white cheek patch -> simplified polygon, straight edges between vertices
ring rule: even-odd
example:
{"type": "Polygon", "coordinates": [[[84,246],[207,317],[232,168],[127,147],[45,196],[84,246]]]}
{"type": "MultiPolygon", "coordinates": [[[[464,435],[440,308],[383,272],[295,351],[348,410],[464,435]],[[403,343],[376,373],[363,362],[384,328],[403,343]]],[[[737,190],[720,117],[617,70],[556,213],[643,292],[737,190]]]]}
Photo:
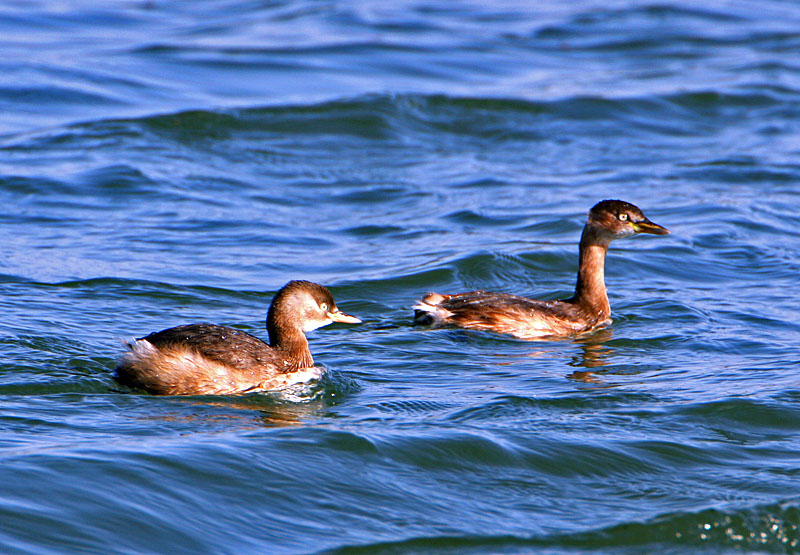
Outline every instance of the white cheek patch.
{"type": "Polygon", "coordinates": [[[306,322],[303,328],[303,332],[309,332],[332,323],[332,321],[328,319],[323,320],[310,320],[306,322]]]}
{"type": "Polygon", "coordinates": [[[315,299],[310,295],[304,294],[300,305],[296,309],[298,316],[302,314],[303,325],[302,332],[309,332],[329,324],[333,322],[328,318],[323,316],[325,313],[320,307],[315,299]]]}

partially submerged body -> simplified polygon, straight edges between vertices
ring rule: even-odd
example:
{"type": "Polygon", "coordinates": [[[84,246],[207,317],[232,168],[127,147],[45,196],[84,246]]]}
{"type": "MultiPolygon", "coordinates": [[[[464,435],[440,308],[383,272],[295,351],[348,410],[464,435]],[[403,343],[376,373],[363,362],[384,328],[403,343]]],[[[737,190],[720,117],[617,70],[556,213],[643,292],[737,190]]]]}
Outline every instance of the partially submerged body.
{"type": "Polygon", "coordinates": [[[586,332],[611,324],[611,319],[604,314],[595,314],[581,306],[568,301],[542,301],[514,295],[481,291],[474,291],[453,295],[429,294],[416,305],[416,322],[425,325],[451,325],[469,329],[490,331],[511,335],[523,339],[540,339],[554,336],[571,335],[586,332]]]}
{"type": "Polygon", "coordinates": [[[309,373],[313,363],[304,368],[293,368],[291,357],[271,347],[259,338],[232,328],[209,324],[192,324],[161,331],[131,342],[117,369],[117,378],[121,383],[159,395],[217,394],[240,393],[284,389],[296,383],[302,383],[320,376],[319,368],[309,373]]]}
{"type": "Polygon", "coordinates": [[[361,320],[339,311],[329,291],[321,285],[303,281],[292,281],[282,288],[274,297],[266,322],[271,340],[269,344],[250,334],[233,328],[211,324],[190,324],[155,332],[129,343],[129,349],[121,358],[116,370],[116,378],[120,383],[159,395],[195,395],[243,393],[257,391],[279,390],[320,377],[322,371],[315,366],[304,333],[335,321],[355,324],[361,320]]]}

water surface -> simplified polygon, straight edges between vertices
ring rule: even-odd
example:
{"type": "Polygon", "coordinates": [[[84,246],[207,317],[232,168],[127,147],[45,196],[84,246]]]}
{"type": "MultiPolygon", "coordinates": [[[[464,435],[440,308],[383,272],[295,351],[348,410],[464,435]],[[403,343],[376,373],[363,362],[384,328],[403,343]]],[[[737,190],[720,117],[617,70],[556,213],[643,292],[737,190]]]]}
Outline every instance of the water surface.
{"type": "Polygon", "coordinates": [[[0,7],[0,210],[5,239],[0,247],[0,342],[0,543],[3,552],[382,553],[659,553],[796,552],[800,539],[800,389],[798,382],[800,147],[800,10],[791,3],[562,2],[368,2],[215,0],[206,2],[9,2],[0,7]],[[361,326],[333,325],[310,334],[311,351],[329,375],[311,395],[298,400],[270,394],[229,397],[158,398],[119,388],[110,376],[124,339],[183,323],[209,320],[261,335],[270,298],[287,280],[303,278],[330,285],[342,309],[364,318],[361,326]],[[611,328],[572,340],[527,342],[485,333],[414,328],[409,307],[427,291],[495,290],[552,299],[572,294],[579,236],[588,208],[605,197],[633,202],[673,234],[618,241],[609,252],[606,276],[615,321],[611,328]]]}

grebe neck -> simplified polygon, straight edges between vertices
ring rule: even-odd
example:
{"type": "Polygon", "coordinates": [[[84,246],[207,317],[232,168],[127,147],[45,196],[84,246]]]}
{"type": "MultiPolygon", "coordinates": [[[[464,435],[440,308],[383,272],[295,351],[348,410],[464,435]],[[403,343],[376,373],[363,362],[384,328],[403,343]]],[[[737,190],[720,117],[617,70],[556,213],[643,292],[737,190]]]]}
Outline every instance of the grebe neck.
{"type": "Polygon", "coordinates": [[[287,370],[293,370],[311,367],[315,364],[310,351],[306,337],[302,330],[291,326],[284,326],[268,320],[267,327],[270,340],[270,346],[277,351],[281,352],[285,358],[288,366],[287,370]]]}
{"type": "Polygon", "coordinates": [[[582,306],[590,311],[600,319],[610,318],[610,308],[604,280],[604,264],[610,240],[601,236],[601,232],[586,224],[583,231],[579,248],[579,266],[575,293],[571,302],[582,306]]]}

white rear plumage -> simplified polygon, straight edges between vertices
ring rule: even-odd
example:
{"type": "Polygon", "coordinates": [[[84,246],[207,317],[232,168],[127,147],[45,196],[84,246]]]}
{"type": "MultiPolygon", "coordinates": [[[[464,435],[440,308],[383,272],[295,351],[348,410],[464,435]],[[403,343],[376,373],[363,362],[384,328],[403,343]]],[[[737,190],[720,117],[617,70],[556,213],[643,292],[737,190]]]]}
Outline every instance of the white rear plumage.
{"type": "Polygon", "coordinates": [[[429,293],[416,304],[412,307],[415,311],[415,321],[420,324],[429,325],[439,325],[444,324],[446,319],[454,315],[453,313],[439,305],[446,298],[442,295],[437,293],[429,293]]]}

